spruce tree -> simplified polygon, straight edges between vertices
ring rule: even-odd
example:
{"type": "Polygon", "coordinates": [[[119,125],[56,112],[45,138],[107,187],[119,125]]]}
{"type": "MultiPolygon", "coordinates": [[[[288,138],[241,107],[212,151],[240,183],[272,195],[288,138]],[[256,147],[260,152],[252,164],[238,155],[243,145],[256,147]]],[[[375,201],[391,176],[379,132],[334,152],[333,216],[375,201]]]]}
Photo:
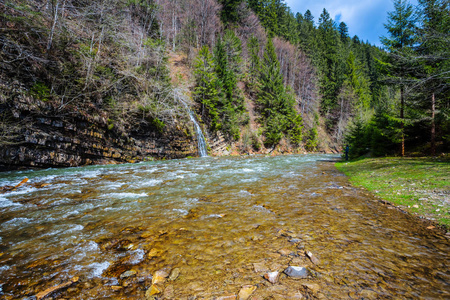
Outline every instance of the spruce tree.
{"type": "Polygon", "coordinates": [[[416,41],[416,20],[413,8],[411,4],[405,0],[394,0],[394,11],[388,13],[388,23],[384,25],[389,34],[389,37],[382,37],[381,41],[388,52],[387,57],[385,61],[384,68],[388,78],[387,82],[399,86],[400,90],[400,113],[402,137],[401,140],[401,155],[405,156],[405,133],[404,135],[405,117],[404,113],[405,107],[405,89],[410,82],[412,49],[416,41]]]}
{"type": "Polygon", "coordinates": [[[340,59],[339,54],[340,40],[337,32],[335,29],[335,24],[326,9],[324,9],[320,17],[318,30],[319,38],[319,47],[320,55],[318,58],[318,65],[321,72],[320,84],[322,99],[321,108],[324,114],[327,114],[335,108],[337,104],[337,96],[343,81],[343,71],[339,65],[345,63],[340,59]]]}
{"type": "Polygon", "coordinates": [[[195,71],[194,71],[196,82],[194,90],[194,100],[201,104],[201,114],[203,120],[209,120],[210,128],[214,131],[220,130],[221,128],[219,112],[220,104],[220,92],[221,86],[214,69],[214,65],[213,58],[207,46],[204,46],[200,51],[195,61],[194,68],[195,66],[195,71]]]}
{"type": "Polygon", "coordinates": [[[279,143],[285,133],[288,133],[294,143],[299,143],[301,139],[302,123],[301,117],[297,115],[294,108],[295,100],[292,94],[287,91],[283,83],[283,79],[273,43],[269,37],[266,46],[263,60],[261,64],[259,79],[259,86],[257,99],[264,122],[264,133],[266,138],[265,145],[275,145],[279,143]]]}
{"type": "Polygon", "coordinates": [[[219,1],[222,6],[221,17],[222,22],[225,24],[231,24],[235,23],[239,21],[239,15],[238,8],[240,4],[241,4],[243,0],[221,0],[219,1]]]}
{"type": "Polygon", "coordinates": [[[421,103],[422,110],[427,112],[431,111],[430,131],[431,155],[436,155],[436,119],[439,119],[439,115],[445,114],[446,106],[448,111],[448,100],[450,96],[450,82],[449,77],[445,75],[450,69],[450,2],[443,0],[419,0],[419,7],[421,10],[421,27],[418,31],[418,39],[419,45],[416,49],[421,61],[422,69],[418,77],[420,81],[421,89],[424,99],[421,103]]]}
{"type": "Polygon", "coordinates": [[[338,28],[341,40],[343,43],[347,43],[347,39],[349,38],[348,32],[348,28],[346,24],[347,23],[342,22],[339,24],[339,28],[338,28]]]}

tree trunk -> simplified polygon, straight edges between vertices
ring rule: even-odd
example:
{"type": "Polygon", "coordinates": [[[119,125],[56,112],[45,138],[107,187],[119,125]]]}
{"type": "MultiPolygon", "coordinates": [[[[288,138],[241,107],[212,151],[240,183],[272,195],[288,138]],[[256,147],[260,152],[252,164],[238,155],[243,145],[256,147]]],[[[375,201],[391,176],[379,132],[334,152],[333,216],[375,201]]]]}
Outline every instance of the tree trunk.
{"type": "Polygon", "coordinates": [[[435,132],[435,95],[433,92],[432,97],[432,106],[431,125],[431,155],[434,156],[436,155],[436,150],[435,137],[436,139],[435,132]]]}
{"type": "Polygon", "coordinates": [[[54,8],[53,15],[53,22],[49,38],[47,45],[47,55],[50,50],[52,46],[52,44],[55,28],[57,23],[58,13],[59,1],[57,0],[56,3],[56,8],[54,8]]]}
{"type": "Polygon", "coordinates": [[[404,157],[405,155],[405,144],[404,125],[404,88],[405,87],[401,86],[401,105],[400,110],[401,128],[401,156],[404,157]]]}

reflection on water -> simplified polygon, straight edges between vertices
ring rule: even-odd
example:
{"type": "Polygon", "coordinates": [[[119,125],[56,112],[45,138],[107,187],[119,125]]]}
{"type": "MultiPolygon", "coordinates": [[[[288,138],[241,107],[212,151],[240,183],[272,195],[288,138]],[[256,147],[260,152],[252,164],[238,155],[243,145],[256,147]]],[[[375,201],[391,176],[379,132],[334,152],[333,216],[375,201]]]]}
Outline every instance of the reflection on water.
{"type": "Polygon", "coordinates": [[[0,297],[7,299],[30,297],[60,284],[70,282],[69,286],[56,290],[53,295],[58,299],[96,299],[100,298],[137,299],[150,298],[150,287],[156,271],[164,270],[170,277],[158,285],[158,299],[208,299],[238,293],[244,285],[256,286],[252,299],[265,299],[270,296],[280,299],[320,298],[327,299],[384,299],[417,298],[442,299],[450,297],[449,242],[441,233],[428,230],[410,216],[384,206],[363,191],[349,187],[346,178],[336,171],[330,162],[321,161],[331,157],[320,155],[291,156],[240,158],[212,158],[143,163],[139,164],[0,173],[0,186],[14,185],[27,176],[31,181],[14,191],[0,195],[0,297]],[[310,271],[307,279],[293,279],[282,273],[274,285],[262,277],[265,273],[284,270],[289,266],[304,266],[310,271]],[[74,284],[69,281],[74,277],[80,277],[74,284]]]}

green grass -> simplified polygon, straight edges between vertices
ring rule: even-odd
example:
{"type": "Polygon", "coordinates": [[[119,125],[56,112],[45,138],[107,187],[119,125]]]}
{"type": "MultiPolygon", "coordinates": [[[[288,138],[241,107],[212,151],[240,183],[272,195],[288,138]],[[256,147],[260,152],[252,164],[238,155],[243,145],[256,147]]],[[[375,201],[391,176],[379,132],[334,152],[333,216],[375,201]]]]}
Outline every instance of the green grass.
{"type": "Polygon", "coordinates": [[[371,158],[356,161],[346,162],[340,162],[336,164],[337,168],[348,176],[352,184],[365,188],[381,198],[410,212],[433,220],[437,223],[450,229],[450,164],[448,160],[430,159],[432,158],[371,158]]]}

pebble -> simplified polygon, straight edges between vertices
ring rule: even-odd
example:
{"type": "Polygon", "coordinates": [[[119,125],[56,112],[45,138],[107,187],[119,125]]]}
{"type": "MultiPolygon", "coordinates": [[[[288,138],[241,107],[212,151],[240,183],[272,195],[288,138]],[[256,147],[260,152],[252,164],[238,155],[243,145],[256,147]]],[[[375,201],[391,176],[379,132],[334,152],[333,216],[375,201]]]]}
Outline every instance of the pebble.
{"type": "Polygon", "coordinates": [[[416,204],[416,205],[411,206],[414,208],[418,208],[420,207],[416,204]]]}
{"type": "Polygon", "coordinates": [[[283,256],[287,256],[291,254],[293,252],[287,249],[282,249],[277,252],[283,256]]]}
{"type": "Polygon", "coordinates": [[[157,270],[153,276],[152,280],[152,284],[164,283],[169,275],[166,271],[162,270],[159,270],[158,272],[157,270]]]}
{"type": "Polygon", "coordinates": [[[306,268],[298,266],[290,266],[283,272],[290,277],[295,278],[307,278],[309,274],[308,270],[306,268]]]}
{"type": "Polygon", "coordinates": [[[288,241],[291,243],[295,243],[293,244],[301,242],[301,240],[297,238],[293,238],[288,241]]]}
{"type": "Polygon", "coordinates": [[[311,261],[313,264],[318,265],[320,262],[320,260],[316,257],[309,251],[306,251],[305,253],[311,261]]]}
{"type": "Polygon", "coordinates": [[[245,300],[249,299],[249,298],[257,288],[256,286],[248,285],[244,286],[243,286],[240,291],[238,297],[239,300],[245,300]]]}
{"type": "Polygon", "coordinates": [[[151,298],[154,295],[161,293],[161,290],[153,284],[152,285],[146,292],[145,295],[147,299],[151,298]]]}
{"type": "Polygon", "coordinates": [[[264,278],[270,282],[270,283],[274,284],[278,282],[279,274],[280,273],[276,271],[274,272],[269,272],[265,274],[264,273],[264,278]]]}
{"type": "Polygon", "coordinates": [[[173,269],[169,277],[169,281],[175,281],[178,277],[180,273],[180,269],[178,268],[174,268],[176,269],[173,269]]]}
{"type": "Polygon", "coordinates": [[[162,252],[163,251],[159,250],[153,248],[153,250],[152,248],[148,254],[148,258],[151,259],[151,258],[159,256],[162,252]]]}
{"type": "Polygon", "coordinates": [[[320,286],[316,283],[312,283],[306,282],[308,283],[302,283],[302,286],[310,290],[314,293],[316,293],[320,291],[320,286]]]}
{"type": "Polygon", "coordinates": [[[137,272],[133,270],[130,270],[125,272],[120,275],[120,279],[122,279],[130,277],[136,275],[137,272]]]}

